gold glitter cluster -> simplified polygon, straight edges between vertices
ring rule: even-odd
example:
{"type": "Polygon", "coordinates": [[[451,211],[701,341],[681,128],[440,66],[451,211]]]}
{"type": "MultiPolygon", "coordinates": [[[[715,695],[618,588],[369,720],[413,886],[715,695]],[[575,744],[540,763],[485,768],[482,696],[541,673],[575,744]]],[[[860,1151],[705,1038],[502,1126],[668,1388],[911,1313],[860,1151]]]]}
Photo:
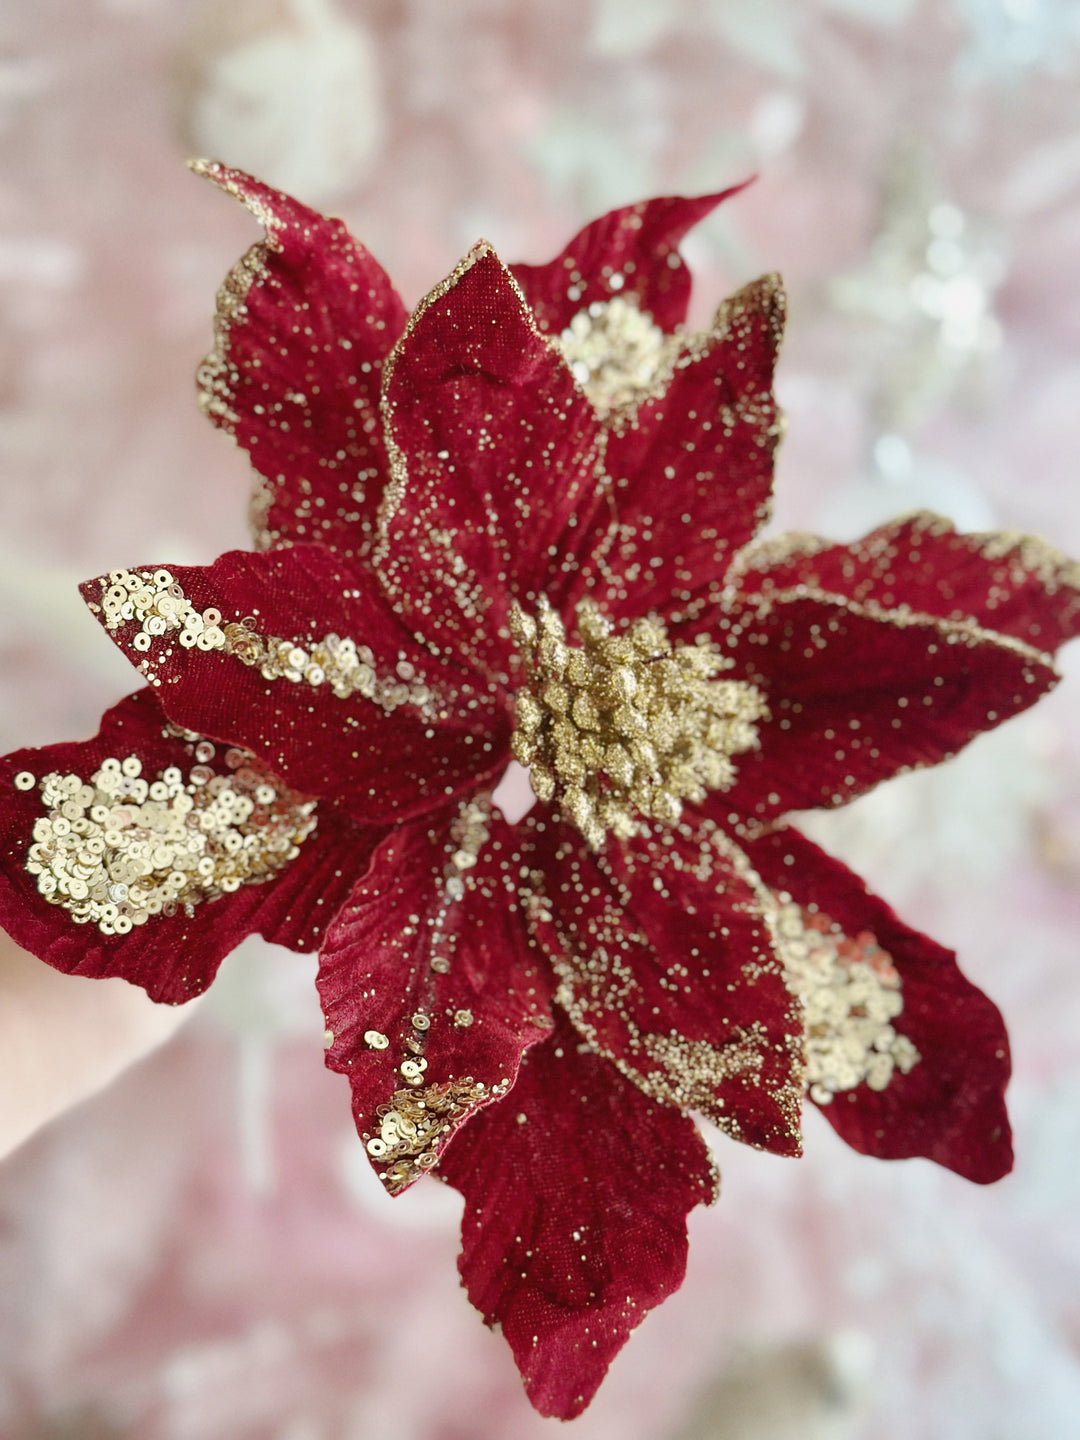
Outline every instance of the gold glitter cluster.
{"type": "Polygon", "coordinates": [[[471,1110],[503,1093],[505,1086],[490,1087],[467,1076],[464,1081],[451,1081],[417,1090],[396,1090],[390,1101],[379,1105],[376,1111],[380,1124],[378,1135],[366,1139],[366,1148],[373,1158],[386,1162],[386,1169],[379,1175],[390,1194],[397,1194],[437,1164],[437,1141],[456,1127],[471,1110]]]}
{"type": "MultiPolygon", "coordinates": [[[[104,935],[126,934],[156,914],[166,914],[272,878],[299,853],[299,845],[316,826],[316,801],[303,801],[255,767],[248,752],[230,749],[225,757],[232,774],[217,773],[205,763],[215,757],[215,746],[200,738],[193,752],[198,763],[186,775],[176,766],[165,768],[155,780],[144,779],[138,756],[107,757],[86,782],[76,774],[49,773],[40,780],[41,798],[49,813],[36,821],[26,866],[43,898],[64,908],[76,923],[94,923],[104,935]]],[[[15,779],[19,789],[31,789],[36,779],[26,771],[15,779]]]]}
{"type": "Polygon", "coordinates": [[[864,1084],[877,1092],[887,1088],[896,1070],[906,1075],[922,1058],[908,1037],[898,1034],[890,1022],[904,1012],[900,977],[891,959],[868,931],[850,940],[823,915],[804,911],[792,902],[781,906],[773,925],[789,986],[802,1003],[806,1030],[807,1087],[810,1098],[819,1104],[829,1104],[836,1093],[864,1084]]]}
{"type": "Polygon", "coordinates": [[[597,301],[575,314],[556,342],[575,378],[585,391],[597,412],[602,415],[639,401],[651,393],[666,377],[679,342],[676,337],[669,337],[627,297],[617,296],[607,301],[597,301]]]}
{"type": "Polygon", "coordinates": [[[509,624],[525,664],[525,683],[516,698],[516,727],[510,744],[517,760],[531,769],[531,785],[540,800],[555,800],[594,850],[600,847],[607,832],[624,839],[638,832],[635,815],[677,823],[684,800],[701,801],[707,792],[730,786],[735,773],[731,757],[749,750],[756,743],[756,722],[767,713],[760,692],[748,682],[716,678],[729,664],[710,647],[672,645],[661,622],[641,618],[619,635],[591,601],[581,601],[575,610],[579,645],[568,645],[562,619],[542,596],[536,619],[514,605],[509,624]]]}
{"type": "Polygon", "coordinates": [[[388,713],[407,703],[423,711],[432,709],[434,696],[409,660],[398,658],[393,679],[377,676],[374,655],[368,647],[332,633],[305,648],[294,640],[260,635],[255,616],[223,623],[221,612],[213,607],[199,612],[167,569],[153,571],[112,571],[102,585],[102,605],[106,627],[111,630],[133,621],[141,626],[131,642],[136,650],[149,653],[155,641],[177,639],[183,647],[222,651],[255,668],[268,680],[283,679],[316,687],[327,685],[341,700],[357,694],[377,704],[388,713]]]}

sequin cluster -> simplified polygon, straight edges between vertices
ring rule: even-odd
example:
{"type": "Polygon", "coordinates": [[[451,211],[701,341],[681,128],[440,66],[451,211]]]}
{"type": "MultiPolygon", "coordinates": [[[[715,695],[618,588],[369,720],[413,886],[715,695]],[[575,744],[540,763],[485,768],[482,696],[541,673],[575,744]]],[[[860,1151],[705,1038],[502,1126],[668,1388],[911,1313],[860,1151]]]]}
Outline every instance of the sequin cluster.
{"type": "Polygon", "coordinates": [[[452,1081],[419,1089],[403,1089],[395,1091],[390,1101],[378,1106],[376,1112],[380,1120],[379,1134],[366,1140],[366,1148],[372,1157],[387,1164],[380,1177],[389,1194],[397,1194],[438,1163],[438,1141],[457,1127],[468,1113],[477,1106],[505,1094],[508,1085],[490,1086],[468,1077],[462,1081],[452,1081]]]}
{"type": "Polygon", "coordinates": [[[167,569],[152,571],[112,571],[102,585],[102,606],[106,628],[114,630],[131,621],[141,626],[131,642],[136,651],[149,652],[156,640],[175,638],[182,647],[222,651],[259,670],[267,680],[283,679],[316,687],[328,686],[337,698],[346,699],[357,693],[389,713],[406,704],[434,714],[434,695],[410,661],[398,659],[393,679],[378,676],[372,650],[333,633],[306,647],[293,640],[260,635],[254,615],[222,624],[222,613],[213,606],[199,612],[167,569]]]}
{"type": "Polygon", "coordinates": [[[820,1105],[830,1103],[835,1095],[864,1083],[875,1092],[886,1089],[897,1070],[906,1075],[922,1059],[917,1049],[907,1037],[897,1033],[890,1022],[904,1012],[900,976],[891,959],[869,931],[850,939],[827,917],[788,902],[780,907],[774,927],[788,983],[803,1005],[806,1034],[807,1087],[810,1098],[820,1105]]]}
{"type": "Polygon", "coordinates": [[[509,623],[525,664],[526,681],[516,698],[516,727],[510,744],[517,760],[531,769],[531,786],[542,801],[555,799],[592,848],[599,848],[608,832],[624,840],[640,830],[634,814],[677,823],[684,801],[701,802],[708,791],[727,788],[735,777],[731,756],[746,752],[757,742],[756,722],[767,714],[761,693],[749,682],[716,678],[731,664],[707,646],[673,646],[662,623],[641,618],[620,635],[591,601],[580,601],[575,614],[580,645],[568,646],[562,619],[542,596],[536,619],[514,606],[509,623]]]}
{"type": "Polygon", "coordinates": [[[597,412],[603,415],[635,403],[652,393],[665,380],[678,346],[678,338],[666,336],[647,313],[623,295],[604,301],[597,301],[575,314],[556,342],[577,381],[582,386],[597,412]]]}
{"type": "MultiPolygon", "coordinates": [[[[87,781],[76,774],[49,773],[40,780],[41,798],[49,813],[36,821],[26,866],[44,899],[65,909],[75,923],[92,923],[105,935],[124,935],[156,914],[171,915],[251,884],[273,879],[299,852],[299,846],[316,826],[316,801],[303,801],[260,768],[248,752],[230,748],[224,757],[230,773],[217,773],[207,762],[215,758],[215,745],[191,736],[195,764],[186,775],[177,765],[165,768],[154,780],[145,779],[138,756],[107,757],[87,781]]],[[[32,788],[35,778],[26,771],[15,778],[18,789],[32,788]]]]}

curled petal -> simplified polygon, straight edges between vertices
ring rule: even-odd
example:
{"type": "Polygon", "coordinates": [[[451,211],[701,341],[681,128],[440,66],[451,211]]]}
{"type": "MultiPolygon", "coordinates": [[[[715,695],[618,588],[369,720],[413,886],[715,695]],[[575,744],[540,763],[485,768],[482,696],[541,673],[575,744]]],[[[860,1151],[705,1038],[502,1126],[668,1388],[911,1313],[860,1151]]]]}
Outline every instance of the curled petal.
{"type": "Polygon", "coordinates": [[[768,519],[771,503],[773,456],[781,434],[780,414],[772,393],[772,376],[783,328],[786,303],[779,276],[767,275],[745,287],[721,306],[710,331],[686,339],[664,393],[643,403],[625,426],[615,428],[608,440],[606,466],[613,482],[614,522],[592,558],[584,563],[578,589],[590,589],[612,616],[635,617],[651,606],[662,613],[681,612],[723,574],[736,549],[746,544],[768,519]]]}
{"type": "Polygon", "coordinates": [[[481,243],[416,311],[387,368],[384,413],[394,475],[384,503],[380,572],[393,602],[411,625],[465,663],[505,685],[511,647],[506,623],[511,597],[532,597],[543,588],[555,599],[561,583],[553,557],[562,553],[565,527],[593,500],[602,452],[602,429],[556,350],[541,336],[513,280],[489,247],[481,243]]]}
{"type": "Polygon", "coordinates": [[[745,188],[746,182],[717,193],[698,197],[661,197],[613,210],[582,229],[553,261],[539,265],[516,264],[511,269],[534,313],[541,329],[557,335],[567,326],[574,315],[594,301],[605,301],[616,295],[633,299],[667,333],[685,321],[692,280],[677,247],[688,231],[724,201],[745,188]]]}
{"type": "Polygon", "coordinates": [[[925,511],[892,521],[851,544],[834,544],[805,535],[781,536],[748,549],[736,562],[741,588],[767,594],[801,583],[857,601],[870,601],[889,608],[906,607],[942,619],[973,622],[987,630],[1018,639],[1040,651],[1053,653],[1062,643],[1080,634],[1080,567],[1037,537],[1014,532],[958,533],[948,520],[925,511]]]}
{"type": "Polygon", "coordinates": [[[441,1174],[466,1197],[459,1268],[470,1298],[491,1326],[498,1325],[510,1345],[532,1404],[543,1414],[571,1420],[587,1406],[617,1352],[646,1313],[678,1288],[685,1273],[687,1246],[685,1216],[695,1205],[715,1200],[718,1179],[706,1147],[691,1120],[651,1101],[587,1048],[564,1020],[553,1038],[526,1053],[513,1092],[469,1121],[443,1159],[441,1174]]]}
{"type": "Polygon", "coordinates": [[[739,850],[710,822],[659,827],[625,842],[610,840],[600,854],[590,854],[569,826],[558,826],[532,880],[538,891],[531,911],[534,928],[561,981],[556,997],[583,1038],[652,1098],[680,1109],[701,1111],[732,1137],[781,1154],[799,1154],[803,1079],[801,1018],[771,944],[755,876],[739,850]]]}
{"type": "Polygon", "coordinates": [[[924,1156],[979,1184],[994,1182],[1012,1169],[1010,1129],[1003,1096],[1010,1072],[1008,1038],[996,1006],[960,973],[954,954],[903,923],[883,901],[871,893],[860,878],[792,828],[786,828],[746,844],[747,852],[765,882],[777,892],[787,892],[799,906],[815,905],[850,937],[869,933],[899,972],[904,1009],[892,1026],[914,1044],[920,1058],[906,1074],[896,1070],[884,1090],[874,1090],[864,1083],[838,1094],[820,1108],[844,1140],[858,1151],[885,1159],[924,1156]]]}
{"type": "Polygon", "coordinates": [[[154,694],[144,689],[106,712],[98,735],[90,740],[16,752],[0,761],[0,923],[19,944],[62,972],[89,977],[119,976],[144,988],[153,1000],[178,1004],[207,988],[224,956],[251,932],[296,950],[314,950],[358,874],[363,872],[381,832],[358,826],[329,807],[312,807],[264,772],[251,774],[252,759],[171,728],[154,694]],[[165,815],[149,818],[139,810],[149,802],[164,813],[176,807],[175,795],[196,799],[183,816],[206,814],[199,802],[214,781],[231,792],[249,794],[261,785],[274,792],[253,816],[263,827],[238,821],[217,827],[239,854],[220,846],[212,874],[204,879],[188,862],[216,851],[185,841],[191,826],[170,838],[165,815]],[[117,779],[137,776],[145,790],[114,789],[110,816],[96,815],[90,798],[95,776],[109,761],[115,762],[117,779]],[[174,901],[161,904],[160,893],[170,864],[183,882],[174,901]],[[48,777],[79,782],[50,802],[40,783],[48,777]],[[156,908],[148,914],[135,897],[150,885],[159,893],[156,908]],[[266,848],[265,840],[293,839],[294,857],[266,848]],[[168,780],[176,793],[155,801],[153,784],[168,790],[168,780]],[[120,860],[138,868],[134,879],[114,866],[120,860]],[[52,813],[49,837],[39,828],[52,813]],[[247,845],[256,863],[246,865],[247,845]]]}
{"type": "Polygon", "coordinates": [[[396,1194],[431,1166],[463,1120],[510,1089],[524,1049],[550,1033],[550,977],[528,936],[516,897],[520,860],[510,827],[483,801],[467,801],[456,809],[397,828],[376,850],[368,873],[359,881],[326,938],[321,955],[318,984],[327,1025],[328,1066],[349,1076],[357,1127],[387,1188],[396,1194]]]}
{"type": "Polygon", "coordinates": [[[380,592],[370,572],[323,547],[298,545],[268,553],[228,552],[209,567],[136,568],[86,583],[82,592],[111,635],[156,690],[163,707],[173,722],[248,748],[297,789],[335,801],[365,824],[423,813],[504,760],[507,724],[491,698],[479,695],[463,670],[440,661],[411,638],[380,592]]]}
{"type": "Polygon", "coordinates": [[[371,546],[374,522],[386,477],[386,459],[378,413],[382,361],[405,326],[406,310],[382,268],[339,220],[329,219],[247,175],[214,162],[199,161],[193,168],[245,205],[266,230],[266,238],[250,248],[226,278],[218,294],[214,344],[198,371],[200,404],[209,418],[247,451],[258,474],[250,515],[257,548],[298,540],[327,543],[345,555],[364,555],[371,546]]]}
{"type": "Polygon", "coordinates": [[[933,764],[958,751],[975,736],[1033,704],[1058,678],[1046,657],[1021,642],[987,632],[973,623],[941,620],[904,609],[888,610],[873,602],[856,602],[800,584],[788,590],[730,597],[722,608],[687,628],[707,632],[735,662],[733,674],[754,682],[764,693],[770,716],[758,724],[758,749],[739,758],[735,786],[710,800],[710,812],[722,817],[737,811],[766,822],[790,810],[839,805],[902,770],[933,764]]]}

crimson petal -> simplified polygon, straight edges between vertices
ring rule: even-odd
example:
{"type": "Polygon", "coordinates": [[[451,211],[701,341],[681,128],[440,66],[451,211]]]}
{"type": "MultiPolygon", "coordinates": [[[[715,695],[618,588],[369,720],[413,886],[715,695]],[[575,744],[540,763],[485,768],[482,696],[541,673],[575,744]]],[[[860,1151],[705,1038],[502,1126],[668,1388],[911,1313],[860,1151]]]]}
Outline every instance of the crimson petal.
{"type": "Polygon", "coordinates": [[[626,842],[610,841],[602,854],[590,854],[569,826],[559,825],[533,879],[539,891],[532,922],[561,982],[556,997],[584,1038],[651,1097],[678,1108],[699,1110],[734,1138],[781,1154],[799,1154],[803,1079],[801,1018],[773,951],[753,873],[742,854],[711,821],[651,830],[626,842]]]}
{"type": "Polygon", "coordinates": [[[609,614],[633,619],[652,608],[663,613],[685,605],[722,575],[734,551],[749,542],[768,518],[771,505],[773,456],[781,431],[778,408],[772,394],[772,377],[784,324],[785,297],[778,275],[767,275],[745,287],[721,305],[710,332],[688,339],[664,394],[643,403],[628,424],[614,429],[608,440],[606,466],[614,485],[616,522],[593,565],[585,563],[579,589],[590,587],[609,614]]]}
{"type": "Polygon", "coordinates": [[[252,502],[252,527],[257,548],[298,540],[329,543],[345,555],[364,555],[370,547],[387,467],[378,412],[382,361],[404,328],[407,312],[382,268],[339,220],[327,218],[243,173],[212,162],[196,162],[192,168],[241,201],[266,230],[266,238],[251,248],[229,274],[218,293],[214,347],[198,371],[200,403],[207,416],[247,451],[259,476],[252,502]]]}
{"type": "MultiPolygon", "coordinates": [[[[154,914],[125,934],[104,934],[92,920],[78,924],[62,905],[45,900],[27,866],[35,825],[50,813],[37,784],[50,772],[90,779],[107,758],[139,758],[143,776],[155,781],[171,766],[180,769],[186,780],[196,766],[195,742],[172,731],[154,693],[143,689],[106,712],[98,735],[91,740],[18,751],[0,760],[0,849],[5,863],[0,874],[0,922],[19,944],[62,972],[98,978],[116,975],[141,986],[155,1000],[178,1005],[208,987],[223,957],[247,935],[258,932],[270,941],[299,950],[314,950],[383,832],[360,827],[329,807],[318,808],[316,829],[299,843],[297,856],[266,882],[242,884],[235,892],[177,907],[174,915],[154,914]]],[[[220,750],[204,768],[232,778],[236,766],[225,765],[220,750]]]]}
{"type": "Polygon", "coordinates": [[[871,602],[859,603],[799,585],[784,591],[732,596],[718,612],[689,628],[708,632],[736,663],[731,675],[752,681],[763,690],[770,717],[758,725],[760,748],[737,758],[737,780],[729,791],[709,798],[709,812],[719,818],[734,810],[765,821],[791,810],[840,805],[901,770],[936,763],[962,748],[970,739],[1031,705],[1059,679],[1045,657],[1019,641],[988,632],[971,623],[940,620],[904,609],[887,610],[871,602]]]}
{"type": "Polygon", "coordinates": [[[989,630],[1024,641],[1040,651],[1053,653],[1062,643],[1080,634],[1080,567],[1037,537],[1014,532],[958,533],[947,519],[923,511],[886,523],[857,542],[836,545],[810,536],[781,536],[750,549],[741,560],[740,569],[746,572],[745,586],[766,593],[802,583],[858,601],[871,601],[890,608],[905,605],[942,619],[971,620],[989,630]]]}
{"type": "Polygon", "coordinates": [[[384,408],[394,478],[385,500],[380,570],[394,604],[419,632],[501,683],[506,683],[510,640],[505,624],[511,595],[533,598],[554,568],[566,527],[595,492],[602,449],[602,429],[555,348],[541,337],[515,283],[490,248],[481,243],[417,310],[387,368],[384,408]]]}
{"type": "Polygon", "coordinates": [[[396,1194],[429,1167],[463,1119],[513,1084],[523,1050],[550,1032],[550,975],[533,948],[517,906],[519,860],[513,831],[486,802],[474,801],[395,830],[377,849],[370,867],[325,937],[318,982],[328,1031],[328,1066],[349,1076],[357,1127],[389,1189],[396,1194]],[[421,1136],[391,1134],[389,1147],[380,1137],[388,1111],[421,1119],[421,1136]],[[425,1141],[421,1108],[440,1125],[425,1141]]]}
{"type": "Polygon", "coordinates": [[[907,1074],[896,1072],[882,1092],[861,1084],[820,1107],[842,1138],[857,1151],[886,1159],[924,1156],[979,1184],[994,1182],[1012,1169],[1010,1129],[1003,1096],[1010,1072],[1009,1049],[1004,1023],[995,1005],[960,973],[954,954],[905,924],[855,874],[790,827],[746,844],[747,852],[765,882],[803,906],[813,904],[852,937],[868,931],[893,962],[901,978],[904,1009],[892,1024],[912,1041],[922,1057],[907,1074]]]}
{"type": "Polygon", "coordinates": [[[117,643],[157,689],[163,708],[175,723],[247,747],[298,790],[338,802],[364,824],[423,813],[489,770],[505,766],[508,724],[500,711],[480,702],[463,671],[439,661],[412,640],[380,592],[370,572],[323,547],[298,545],[267,553],[227,552],[211,566],[116,572],[85,585],[82,591],[117,643]],[[129,597],[137,610],[130,620],[115,612],[126,585],[142,583],[129,597]],[[206,612],[220,612],[213,645],[199,648],[211,633],[206,612]],[[169,598],[180,610],[162,622],[154,614],[169,598]],[[345,699],[335,693],[333,679],[344,676],[349,692],[345,699]],[[182,637],[192,624],[205,626],[197,642],[182,637]],[[325,652],[327,636],[338,643],[336,662],[325,652]],[[298,669],[282,664],[295,649],[298,669]],[[355,642],[357,652],[340,649],[344,640],[355,642]],[[266,663],[278,678],[266,678],[266,663]]]}
{"type": "Polygon", "coordinates": [[[498,1325],[510,1345],[532,1404],[543,1414],[571,1420],[587,1406],[617,1353],[646,1312],[680,1287],[685,1271],[687,1248],[685,1217],[694,1206],[716,1199],[717,1175],[705,1145],[691,1120],[653,1102],[585,1047],[564,1019],[553,1038],[526,1053],[512,1094],[470,1119],[442,1160],[441,1175],[466,1196],[460,1271],[470,1298],[491,1326],[498,1325]]]}
{"type": "Polygon", "coordinates": [[[685,234],[723,201],[738,193],[749,181],[720,192],[699,197],[661,197],[615,209],[584,227],[552,262],[539,265],[516,264],[511,269],[534,312],[540,328],[557,335],[568,325],[574,314],[596,301],[605,301],[616,295],[632,296],[664,331],[669,332],[685,321],[691,286],[690,275],[677,249],[685,234]]]}

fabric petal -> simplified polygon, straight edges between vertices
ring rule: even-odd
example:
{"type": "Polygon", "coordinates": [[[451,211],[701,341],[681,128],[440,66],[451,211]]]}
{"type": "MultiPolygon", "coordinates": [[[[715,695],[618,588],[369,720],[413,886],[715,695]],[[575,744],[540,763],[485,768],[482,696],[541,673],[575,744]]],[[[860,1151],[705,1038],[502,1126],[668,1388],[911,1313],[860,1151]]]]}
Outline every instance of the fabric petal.
{"type": "Polygon", "coordinates": [[[464,1119],[511,1088],[524,1050],[551,1032],[550,995],[554,982],[526,932],[517,897],[519,859],[513,831],[484,798],[394,830],[376,850],[371,865],[328,932],[320,959],[318,985],[326,1018],[329,1068],[349,1076],[357,1128],[388,1191],[397,1194],[433,1165],[464,1119]]]}
{"type": "Polygon", "coordinates": [[[441,662],[413,641],[383,597],[371,573],[322,546],[295,546],[265,553],[227,552],[211,566],[116,572],[83,586],[84,595],[116,642],[156,689],[163,707],[173,722],[248,748],[298,790],[337,802],[362,823],[377,823],[424,812],[506,761],[508,723],[490,697],[479,696],[464,671],[441,662]]]}
{"type": "Polygon", "coordinates": [[[214,346],[197,371],[201,407],[210,419],[248,452],[258,476],[250,510],[257,549],[294,541],[321,541],[352,557],[367,553],[387,471],[379,412],[382,361],[404,328],[407,312],[382,268],[339,220],[329,219],[238,170],[202,160],[192,167],[245,205],[266,230],[266,239],[253,246],[233,269],[218,292],[214,346]]]}
{"type": "Polygon", "coordinates": [[[685,321],[692,279],[677,249],[687,232],[724,201],[745,188],[745,183],[702,197],[660,197],[613,210],[583,228],[553,261],[539,265],[516,264],[511,268],[542,330],[558,335],[577,312],[597,301],[606,301],[616,295],[633,298],[664,331],[670,332],[685,321]]]}
{"type": "Polygon", "coordinates": [[[765,275],[728,299],[719,309],[710,331],[687,339],[664,394],[641,405],[625,428],[616,427],[609,438],[605,464],[613,482],[614,522],[593,559],[584,563],[577,590],[589,589],[613,618],[635,618],[653,610],[666,614],[685,607],[722,577],[734,552],[754,536],[770,515],[774,452],[781,434],[780,414],[772,393],[772,376],[783,330],[786,300],[778,275],[765,275]]]}
{"type": "Polygon", "coordinates": [[[905,607],[943,619],[973,622],[988,630],[1013,637],[1049,654],[1080,633],[1080,566],[1037,537],[1014,532],[958,533],[949,521],[929,512],[919,512],[887,523],[856,542],[838,545],[806,535],[784,535],[750,548],[738,561],[743,587],[763,593],[786,590],[799,583],[891,608],[905,607]]]}
{"type": "MultiPolygon", "coordinates": [[[[106,712],[98,735],[91,740],[18,751],[0,760],[0,923],[19,944],[62,972],[89,977],[119,976],[144,988],[153,1000],[178,1004],[208,987],[223,957],[251,932],[296,950],[313,950],[364,868],[382,832],[360,827],[329,807],[309,805],[256,765],[252,758],[171,728],[153,692],[143,689],[106,712]],[[244,873],[219,850],[215,876],[201,884],[194,873],[178,900],[106,934],[87,908],[98,889],[116,917],[140,913],[126,898],[142,882],[106,877],[101,866],[117,856],[116,819],[96,824],[84,786],[93,789],[93,778],[106,761],[138,761],[139,778],[145,787],[115,790],[115,808],[125,808],[124,827],[132,834],[145,826],[149,881],[159,887],[183,847],[162,836],[163,824],[140,817],[133,807],[155,801],[152,786],[173,778],[177,794],[194,801],[186,816],[207,814],[203,801],[213,791],[220,806],[222,791],[251,796],[265,785],[270,803],[254,810],[251,824],[233,821],[239,851],[246,835],[253,835],[266,879],[222,893],[218,880],[244,873]],[[257,821],[267,822],[271,810],[284,819],[283,833],[293,832],[295,856],[279,864],[261,843],[257,821]],[[55,805],[44,798],[41,783],[49,776],[76,781],[55,805]],[[45,838],[40,826],[56,810],[69,828],[63,840],[45,838]],[[47,899],[41,888],[56,880],[57,856],[62,856],[66,875],[47,899]],[[168,864],[154,851],[159,845],[169,851],[168,864]],[[297,839],[310,820],[314,827],[297,839]]],[[[175,798],[166,798],[158,808],[175,808],[175,798]]]]}
{"type": "Polygon", "coordinates": [[[535,931],[561,981],[556,997],[583,1038],[653,1099],[681,1109],[701,1111],[732,1137],[780,1154],[799,1154],[803,1083],[801,1018],[773,950],[756,880],[744,856],[711,821],[656,827],[626,842],[610,840],[602,853],[589,853],[575,830],[558,823],[531,879],[538,892],[532,915],[535,931]]]}
{"type": "Polygon", "coordinates": [[[384,411],[394,477],[384,504],[380,572],[396,608],[415,628],[472,667],[506,684],[510,641],[505,622],[511,597],[532,598],[543,589],[557,602],[561,585],[554,556],[561,555],[564,530],[594,498],[602,453],[602,429],[557,351],[540,335],[515,283],[490,248],[481,242],[446,281],[419,306],[388,365],[384,411]]]}
{"type": "Polygon", "coordinates": [[[707,632],[736,663],[730,675],[756,683],[763,693],[770,717],[758,724],[758,749],[737,757],[734,787],[710,798],[707,809],[719,819],[737,811],[767,822],[792,809],[838,806],[902,770],[934,764],[956,752],[977,735],[1033,704],[1059,679],[1046,657],[1017,640],[988,632],[969,622],[940,620],[904,609],[888,610],[872,602],[856,602],[802,585],[760,596],[734,595],[709,617],[686,625],[690,633],[707,632]]]}
{"type": "Polygon", "coordinates": [[[922,1155],[977,1183],[994,1182],[1012,1169],[1010,1129],[1003,1096],[1011,1069],[1005,1025],[995,1005],[960,973],[954,953],[904,924],[858,877],[795,830],[787,828],[746,844],[747,852],[765,882],[777,892],[787,892],[799,906],[814,906],[850,937],[871,937],[899,973],[904,1008],[891,1025],[914,1044],[920,1058],[906,1074],[896,1069],[884,1090],[873,1090],[865,1083],[840,1093],[820,1108],[844,1140],[858,1151],[888,1160],[922,1155]]]}
{"type": "Polygon", "coordinates": [[[470,1298],[491,1326],[499,1325],[512,1350],[531,1402],[543,1415],[572,1419],[587,1406],[616,1354],[645,1314],[679,1287],[685,1272],[687,1245],[685,1217],[694,1206],[716,1200],[718,1179],[706,1146],[691,1120],[651,1101],[581,1043],[564,1019],[552,1039],[526,1053],[512,1094],[470,1119],[444,1157],[439,1173],[466,1197],[459,1269],[470,1298]]]}

